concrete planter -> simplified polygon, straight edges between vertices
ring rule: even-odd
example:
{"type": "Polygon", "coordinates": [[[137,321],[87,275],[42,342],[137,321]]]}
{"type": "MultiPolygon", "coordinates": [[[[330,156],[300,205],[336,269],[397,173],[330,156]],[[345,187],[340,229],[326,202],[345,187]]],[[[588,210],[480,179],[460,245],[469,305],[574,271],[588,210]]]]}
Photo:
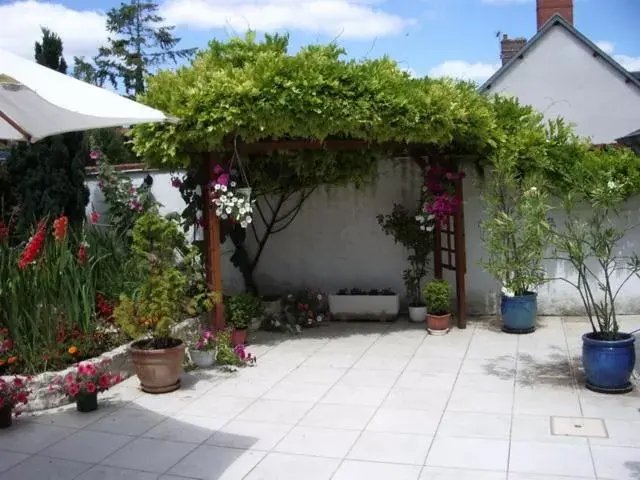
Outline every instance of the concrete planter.
{"type": "Polygon", "coordinates": [[[395,319],[398,315],[400,303],[398,295],[339,295],[331,294],[329,297],[329,309],[334,319],[386,320],[395,319]]]}

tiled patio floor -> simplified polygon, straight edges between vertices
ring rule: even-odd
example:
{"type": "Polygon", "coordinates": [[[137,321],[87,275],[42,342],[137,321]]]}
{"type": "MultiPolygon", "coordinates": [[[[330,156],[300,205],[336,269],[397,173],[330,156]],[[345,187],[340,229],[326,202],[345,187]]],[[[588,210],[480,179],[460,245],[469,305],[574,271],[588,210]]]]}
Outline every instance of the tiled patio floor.
{"type": "MultiPolygon", "coordinates": [[[[258,365],[232,374],[216,370],[186,373],[182,390],[163,396],[141,395],[136,388],[137,379],[130,379],[103,398],[104,406],[93,414],[77,414],[71,407],[21,419],[10,430],[0,432],[0,479],[157,480],[201,479],[248,480],[501,480],[640,479],[640,393],[609,397],[584,390],[579,379],[580,334],[587,330],[587,325],[572,319],[545,318],[537,332],[526,336],[505,335],[485,322],[475,321],[465,330],[455,330],[446,336],[428,336],[422,327],[402,321],[392,324],[335,324],[307,332],[301,337],[261,333],[250,350],[258,354],[258,365]],[[564,437],[550,435],[550,416],[599,418],[604,420],[609,438],[564,437]]],[[[629,318],[624,326],[629,330],[640,327],[640,320],[629,318]]]]}

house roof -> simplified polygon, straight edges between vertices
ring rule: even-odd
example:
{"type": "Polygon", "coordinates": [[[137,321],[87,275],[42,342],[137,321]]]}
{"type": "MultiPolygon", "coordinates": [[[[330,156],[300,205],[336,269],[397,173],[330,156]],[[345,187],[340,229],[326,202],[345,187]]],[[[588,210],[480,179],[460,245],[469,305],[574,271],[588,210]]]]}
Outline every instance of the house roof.
{"type": "Polygon", "coordinates": [[[630,148],[634,150],[636,154],[640,155],[640,129],[637,130],[617,139],[617,142],[630,148]]]}
{"type": "Polygon", "coordinates": [[[555,14],[538,31],[524,46],[524,47],[486,81],[480,87],[480,92],[485,92],[490,89],[493,83],[495,82],[514,66],[547,32],[557,25],[565,28],[569,33],[596,53],[606,62],[625,77],[629,82],[634,84],[640,89],[640,72],[630,72],[625,69],[609,55],[577,30],[574,26],[565,21],[560,15],[555,14]]]}

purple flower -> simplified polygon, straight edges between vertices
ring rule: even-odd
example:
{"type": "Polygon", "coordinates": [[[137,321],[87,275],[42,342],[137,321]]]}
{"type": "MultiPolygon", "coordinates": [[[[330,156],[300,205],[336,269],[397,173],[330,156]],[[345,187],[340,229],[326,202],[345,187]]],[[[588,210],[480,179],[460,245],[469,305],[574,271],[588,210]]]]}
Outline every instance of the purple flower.
{"type": "Polygon", "coordinates": [[[217,180],[217,183],[221,185],[228,186],[229,182],[229,175],[226,173],[224,173],[220,175],[217,180]]]}
{"type": "Polygon", "coordinates": [[[216,164],[213,169],[213,172],[218,175],[224,172],[224,169],[218,164],[216,164]]]}
{"type": "Polygon", "coordinates": [[[178,177],[172,177],[171,182],[172,186],[175,188],[179,188],[181,187],[183,183],[181,179],[178,177]]]}

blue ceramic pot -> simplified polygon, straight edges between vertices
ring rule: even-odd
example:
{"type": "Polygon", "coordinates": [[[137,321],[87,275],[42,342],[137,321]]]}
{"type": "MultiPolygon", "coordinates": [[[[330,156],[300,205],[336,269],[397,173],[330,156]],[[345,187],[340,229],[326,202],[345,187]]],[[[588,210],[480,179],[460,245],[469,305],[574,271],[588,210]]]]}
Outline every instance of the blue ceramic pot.
{"type": "Polygon", "coordinates": [[[533,293],[529,293],[521,296],[507,296],[503,295],[501,298],[501,316],[503,325],[502,330],[508,333],[530,333],[534,331],[537,317],[537,294],[533,293]]]}
{"type": "Polygon", "coordinates": [[[582,335],[583,343],[582,356],[583,366],[586,374],[587,388],[604,393],[624,393],[629,391],[633,388],[630,379],[635,363],[635,351],[634,346],[635,338],[632,334],[620,333],[620,340],[603,340],[595,338],[593,332],[582,335]]]}

